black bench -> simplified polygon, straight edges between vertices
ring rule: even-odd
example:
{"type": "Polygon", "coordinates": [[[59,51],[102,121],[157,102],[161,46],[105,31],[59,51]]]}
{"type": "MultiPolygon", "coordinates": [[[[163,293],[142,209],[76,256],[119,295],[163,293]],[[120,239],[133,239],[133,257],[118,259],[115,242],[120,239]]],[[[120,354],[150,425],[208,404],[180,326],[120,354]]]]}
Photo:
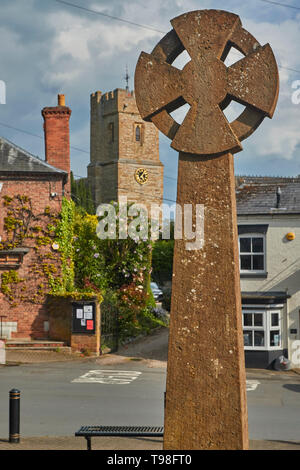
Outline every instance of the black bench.
{"type": "Polygon", "coordinates": [[[100,426],[94,425],[92,426],[82,426],[75,434],[75,436],[81,436],[86,438],[87,444],[87,450],[91,450],[91,437],[107,436],[130,437],[163,437],[164,426],[100,426]]]}

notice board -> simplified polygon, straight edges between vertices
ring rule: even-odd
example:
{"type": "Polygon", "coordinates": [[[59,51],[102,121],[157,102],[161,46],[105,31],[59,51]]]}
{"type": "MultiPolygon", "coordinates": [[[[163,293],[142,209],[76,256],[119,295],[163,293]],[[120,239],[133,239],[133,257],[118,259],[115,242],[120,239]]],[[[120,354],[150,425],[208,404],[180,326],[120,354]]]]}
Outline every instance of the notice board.
{"type": "Polygon", "coordinates": [[[95,314],[96,310],[94,302],[72,302],[72,333],[81,334],[95,334],[95,319],[96,321],[95,314]]]}

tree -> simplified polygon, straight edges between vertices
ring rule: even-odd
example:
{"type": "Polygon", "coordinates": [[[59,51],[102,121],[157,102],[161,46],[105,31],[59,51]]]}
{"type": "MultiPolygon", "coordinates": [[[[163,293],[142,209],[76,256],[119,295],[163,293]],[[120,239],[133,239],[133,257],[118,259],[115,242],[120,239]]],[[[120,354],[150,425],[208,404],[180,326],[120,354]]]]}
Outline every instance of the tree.
{"type": "Polygon", "coordinates": [[[95,209],[92,196],[91,189],[88,183],[86,178],[81,178],[77,180],[74,179],[73,171],[71,173],[71,196],[77,207],[84,209],[84,211],[90,214],[95,214],[95,209]]]}
{"type": "Polygon", "coordinates": [[[174,250],[174,240],[159,240],[154,243],[152,254],[152,278],[157,284],[162,285],[166,282],[172,281],[173,254],[174,250]]]}

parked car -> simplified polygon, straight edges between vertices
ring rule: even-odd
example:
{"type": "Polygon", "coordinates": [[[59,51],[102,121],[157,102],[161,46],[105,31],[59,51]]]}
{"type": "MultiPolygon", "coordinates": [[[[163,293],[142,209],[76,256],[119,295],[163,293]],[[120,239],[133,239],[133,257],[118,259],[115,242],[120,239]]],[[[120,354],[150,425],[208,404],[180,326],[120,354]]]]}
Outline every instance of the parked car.
{"type": "Polygon", "coordinates": [[[159,301],[162,300],[163,294],[162,290],[161,290],[155,282],[151,282],[150,287],[151,285],[151,288],[155,301],[159,301]]]}

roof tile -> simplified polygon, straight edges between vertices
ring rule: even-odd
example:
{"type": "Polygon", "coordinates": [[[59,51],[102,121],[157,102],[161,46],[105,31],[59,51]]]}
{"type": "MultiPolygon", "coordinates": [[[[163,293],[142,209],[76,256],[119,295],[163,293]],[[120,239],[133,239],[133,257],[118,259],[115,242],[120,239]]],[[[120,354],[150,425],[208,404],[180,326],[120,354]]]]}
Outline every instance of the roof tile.
{"type": "Polygon", "coordinates": [[[296,177],[264,177],[238,176],[236,179],[236,188],[237,210],[238,215],[255,214],[267,214],[300,213],[300,176],[296,177]],[[277,199],[276,193],[279,187],[281,192],[279,207],[276,207],[277,199]]]}
{"type": "Polygon", "coordinates": [[[6,173],[9,172],[21,172],[44,173],[58,173],[64,175],[66,174],[66,172],[53,166],[33,155],[9,141],[2,137],[0,137],[0,175],[2,171],[6,173]]]}

